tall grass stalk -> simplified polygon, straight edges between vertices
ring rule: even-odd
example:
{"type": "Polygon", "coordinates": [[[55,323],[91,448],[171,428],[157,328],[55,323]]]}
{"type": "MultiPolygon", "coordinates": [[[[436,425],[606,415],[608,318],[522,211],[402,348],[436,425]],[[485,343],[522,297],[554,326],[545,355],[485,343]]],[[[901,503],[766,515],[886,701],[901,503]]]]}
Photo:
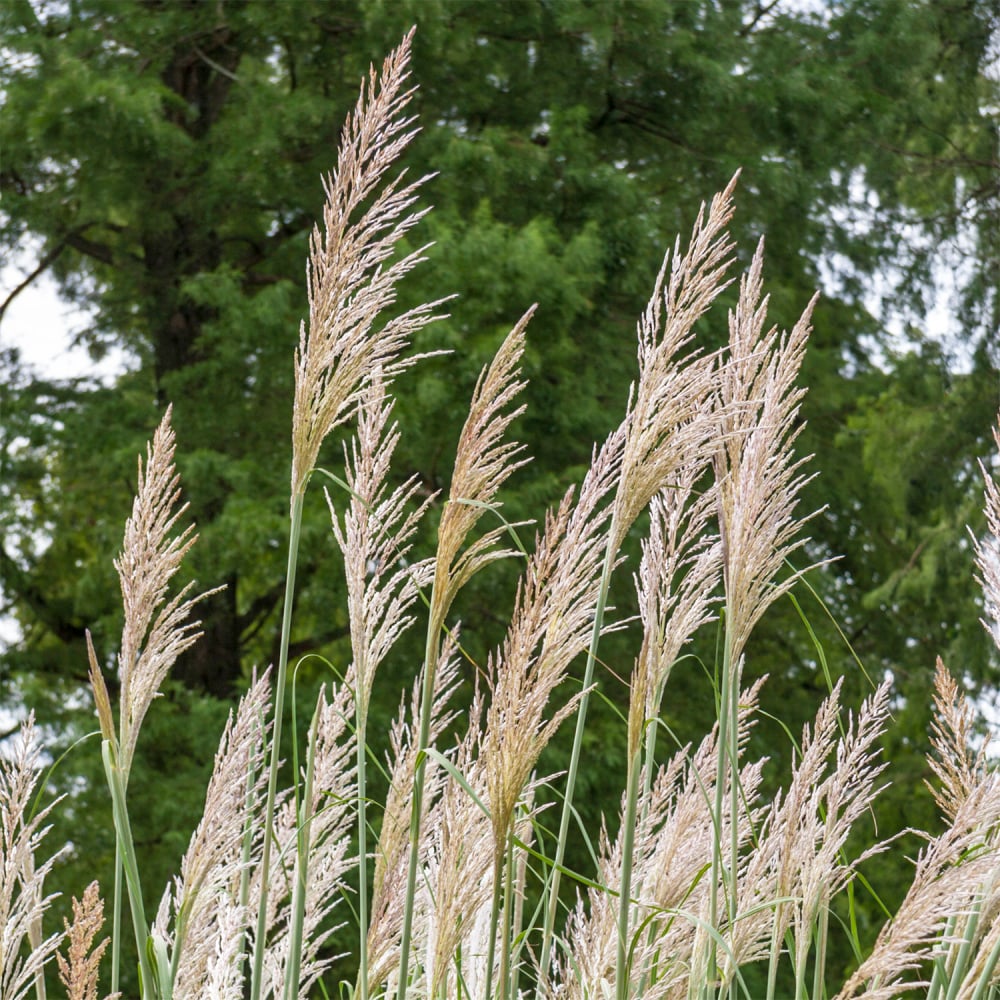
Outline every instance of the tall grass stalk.
{"type": "Polygon", "coordinates": [[[151,939],[145,915],[138,862],[136,857],[125,798],[125,786],[120,768],[115,759],[112,744],[105,740],[102,750],[105,771],[111,792],[113,818],[117,843],[122,847],[122,862],[136,942],[140,944],[139,963],[142,979],[151,996],[164,1000],[156,987],[160,977],[155,974],[149,959],[149,952],[145,945],[151,939]]]}
{"type": "MultiPolygon", "coordinates": [[[[718,709],[719,747],[715,785],[713,850],[710,878],[711,891],[710,926],[718,926],[721,917],[718,893],[723,892],[726,919],[731,926],[736,918],[735,876],[739,851],[738,826],[735,821],[739,808],[737,722],[739,711],[739,679],[733,663],[733,640],[729,615],[724,615],[727,623],[726,628],[718,709]],[[727,788],[730,793],[728,807],[730,834],[729,845],[723,842],[723,818],[726,806],[725,799],[727,788]]],[[[719,960],[713,938],[708,955],[708,980],[705,985],[705,995],[710,999],[716,995],[719,960]]]]}
{"type": "MultiPolygon", "coordinates": [[[[416,744],[417,750],[416,770],[414,774],[410,818],[407,874],[399,952],[398,995],[399,1000],[405,1000],[408,983],[408,974],[419,862],[421,818],[423,813],[427,763],[426,750],[429,744],[434,696],[435,669],[439,655],[439,634],[437,630],[428,629],[422,674],[421,695],[421,712],[416,744]]],[[[436,606],[438,581],[436,575],[430,603],[432,609],[436,606]]]]}
{"type": "MultiPolygon", "coordinates": [[[[260,868],[265,873],[270,871],[278,777],[280,766],[280,752],[291,626],[298,552],[301,530],[304,493],[294,493],[291,502],[290,525],[281,634],[279,646],[279,662],[275,680],[267,790],[264,816],[260,868]]],[[[261,1000],[263,965],[265,950],[263,946],[266,935],[270,881],[266,877],[261,880],[260,892],[257,901],[257,919],[255,932],[250,996],[251,1000],[261,1000]]]]}
{"type": "Polygon", "coordinates": [[[638,751],[630,754],[628,765],[625,798],[626,806],[623,819],[622,875],[619,899],[619,919],[616,994],[619,1000],[627,1000],[629,994],[631,950],[629,946],[631,935],[630,919],[633,903],[631,895],[632,889],[633,856],[639,794],[641,760],[638,751]]]}
{"type": "Polygon", "coordinates": [[[734,176],[727,188],[701,209],[685,254],[680,254],[680,238],[662,263],[651,298],[638,326],[639,373],[621,428],[623,456],[606,542],[604,562],[590,645],[588,650],[551,877],[541,951],[542,977],[547,975],[559,902],[559,892],[590,695],[610,583],[621,542],[655,495],[669,483],[672,476],[706,446],[709,435],[709,402],[715,358],[681,353],[690,347],[694,325],[727,286],[726,274],[731,262],[733,245],[724,229],[733,211],[734,176]]]}
{"type": "Polygon", "coordinates": [[[310,725],[303,795],[299,806],[296,827],[296,849],[295,876],[292,900],[288,947],[288,959],[284,987],[284,1000],[290,1000],[298,994],[298,988],[302,947],[302,936],[308,886],[308,863],[314,815],[314,791],[316,744],[318,737],[319,711],[319,705],[310,725]]]}
{"type": "Polygon", "coordinates": [[[543,933],[540,966],[543,983],[547,980],[556,921],[560,905],[559,893],[572,816],[573,795],[578,775],[590,695],[593,685],[597,653],[616,554],[609,541],[616,534],[612,529],[605,553],[591,642],[588,650],[582,684],[582,695],[577,709],[573,743],[571,750],[559,827],[550,877],[546,889],[548,897],[543,933]]]}
{"type": "Polygon", "coordinates": [[[114,862],[113,904],[111,947],[111,995],[119,994],[120,970],[122,939],[122,879],[123,875],[121,849],[116,839],[114,862]]]}
{"type": "Polygon", "coordinates": [[[400,953],[398,997],[404,1000],[408,979],[410,947],[415,899],[426,774],[426,752],[429,745],[436,672],[447,615],[460,589],[482,568],[513,553],[496,545],[508,529],[506,524],[489,530],[466,546],[466,541],[485,511],[491,507],[502,484],[523,462],[520,445],[504,440],[506,430],[524,407],[510,407],[525,384],[519,378],[519,364],[524,348],[526,327],[535,310],[533,306],[517,323],[479,379],[459,441],[451,487],[438,529],[438,549],[435,561],[423,671],[420,723],[410,819],[410,847],[400,953]]]}

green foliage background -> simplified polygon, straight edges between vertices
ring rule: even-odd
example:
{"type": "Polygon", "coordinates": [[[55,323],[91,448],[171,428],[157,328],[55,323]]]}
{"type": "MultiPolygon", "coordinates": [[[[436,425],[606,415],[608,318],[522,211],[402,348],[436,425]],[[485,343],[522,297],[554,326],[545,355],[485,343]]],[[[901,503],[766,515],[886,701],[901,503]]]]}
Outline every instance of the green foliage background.
{"type": "MultiPolygon", "coordinates": [[[[447,486],[452,452],[476,375],[523,309],[541,303],[529,330],[527,411],[518,428],[535,459],[503,497],[510,520],[537,517],[586,466],[593,447],[620,418],[635,369],[634,328],[665,249],[690,226],[699,205],[742,167],[735,232],[745,259],[765,235],[773,319],[790,326],[816,287],[825,286],[806,369],[804,453],[816,452],[811,557],[841,556],[797,594],[819,647],[790,601],[770,615],[751,649],[750,673],[770,673],[764,703],[796,735],[826,689],[825,671],[846,675],[856,704],[876,677],[892,672],[900,700],[890,746],[896,783],[883,800],[879,833],[933,823],[923,758],[933,662],[939,653],[976,693],[996,692],[997,672],[981,627],[965,525],[981,527],[978,457],[990,454],[989,430],[997,412],[1000,246],[997,67],[1000,10],[995,0],[852,0],[816,5],[719,0],[259,2],[175,0],[11,0],[1,7],[0,242],[7,252],[26,246],[93,319],[81,338],[95,355],[124,346],[133,364],[112,386],[42,380],[7,347],[0,351],[0,589],[25,638],[0,655],[0,705],[34,705],[57,745],[91,730],[83,634],[89,627],[112,675],[120,618],[112,563],[135,483],[135,457],[171,400],[185,492],[202,536],[188,568],[204,585],[229,585],[204,611],[206,638],[184,661],[144,732],[131,794],[151,895],[158,894],[186,844],[228,705],[254,666],[275,658],[286,537],[292,354],[305,304],[304,257],[341,126],[363,74],[416,22],[413,72],[422,132],[406,159],[412,174],[439,171],[424,195],[435,209],[413,238],[434,243],[400,307],[455,292],[449,318],[426,329],[415,348],[454,352],[425,362],[399,381],[400,477],[417,471],[429,491],[447,486]],[[942,261],[960,277],[951,341],[924,325],[924,294],[942,261]],[[878,283],[908,325],[901,337],[865,307],[878,283]]],[[[110,870],[113,847],[95,740],[76,748],[54,783],[70,795],[52,838],[73,841],[52,886],[70,892],[110,870]]],[[[315,652],[344,665],[346,617],[323,499],[308,498],[293,653],[315,652]]],[[[590,830],[616,808],[624,771],[624,734],[615,715],[633,652],[618,636],[604,647],[606,708],[593,714],[580,797],[590,830]]],[[[672,678],[667,721],[681,741],[697,737],[714,716],[712,636],[672,678]]],[[[501,633],[517,567],[505,566],[475,586],[460,607],[472,674],[501,633]]],[[[372,729],[384,728],[420,658],[417,638],[381,682],[372,729]]],[[[869,875],[890,907],[908,876],[895,860],[875,859],[869,875]]],[[[757,735],[778,776],[792,749],[778,726],[757,735]]],[[[627,569],[620,572],[613,603],[624,618],[633,603],[627,569]]],[[[706,349],[725,337],[719,311],[700,331],[706,349]]],[[[298,675],[307,688],[323,676],[317,659],[305,660],[298,675]]],[[[859,910],[867,933],[881,920],[867,897],[859,910]]],[[[339,443],[330,442],[324,461],[337,469],[339,443]]],[[[556,747],[542,764],[563,767],[556,747]]]]}

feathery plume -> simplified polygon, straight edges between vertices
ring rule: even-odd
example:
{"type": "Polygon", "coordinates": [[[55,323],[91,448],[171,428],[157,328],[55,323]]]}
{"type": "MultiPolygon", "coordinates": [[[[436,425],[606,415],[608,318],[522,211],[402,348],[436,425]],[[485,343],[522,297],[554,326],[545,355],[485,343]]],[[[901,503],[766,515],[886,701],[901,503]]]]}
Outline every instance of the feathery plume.
{"type": "Polygon", "coordinates": [[[416,119],[403,114],[415,90],[406,88],[413,30],[385,60],[379,74],[373,67],[342,133],[336,169],[324,182],[326,197],[322,232],[317,225],[312,231],[308,269],[309,323],[302,323],[296,356],[293,420],[292,497],[301,494],[326,436],[353,415],[365,383],[377,369],[386,382],[418,359],[398,359],[414,333],[437,317],[433,312],[441,302],[426,303],[391,320],[376,332],[373,328],[380,314],[395,302],[397,283],[423,259],[424,247],[385,267],[399,241],[428,211],[411,211],[425,177],[404,185],[405,171],[381,189],[368,206],[364,205],[418,130],[411,127],[416,119]]]}
{"type": "MultiPolygon", "coordinates": [[[[460,991],[454,982],[449,983],[449,973],[457,956],[462,955],[462,965],[471,965],[484,956],[467,954],[466,939],[476,924],[476,915],[489,908],[494,882],[491,820],[465,788],[449,773],[439,797],[432,807],[427,827],[422,836],[422,872],[417,899],[417,920],[425,926],[416,936],[426,942],[428,996],[458,996],[460,991]]],[[[485,798],[485,777],[479,757],[480,728],[483,704],[478,692],[469,711],[469,727],[454,756],[454,767],[481,801],[485,798]]]]}
{"type": "MultiPolygon", "coordinates": [[[[197,993],[188,993],[192,998],[197,997],[206,1000],[243,1000],[244,994],[243,986],[244,980],[243,968],[245,933],[250,922],[245,906],[235,903],[229,895],[221,895],[215,903],[218,911],[215,923],[214,942],[206,964],[203,982],[197,993]]],[[[178,998],[180,994],[175,990],[174,997],[178,998]]]]}
{"type": "MultiPolygon", "coordinates": [[[[336,685],[328,699],[324,688],[320,692],[310,733],[309,759],[312,775],[304,775],[304,787],[312,793],[303,797],[297,812],[293,800],[288,800],[276,816],[278,855],[271,858],[269,901],[281,900],[268,923],[264,964],[266,972],[263,996],[270,987],[277,998],[288,988],[291,996],[305,998],[316,981],[334,960],[323,954],[324,945],[335,929],[327,920],[340,899],[345,887],[345,877],[356,861],[350,855],[350,832],[356,803],[354,734],[349,728],[353,695],[345,685],[336,685]],[[292,955],[295,889],[304,886],[303,916],[298,955],[292,955]],[[293,964],[299,970],[286,987],[293,964]],[[271,936],[272,926],[278,932],[271,936]]],[[[264,875],[259,867],[254,876],[257,881],[264,875]]]]}
{"type": "Polygon", "coordinates": [[[886,680],[863,705],[856,719],[850,718],[845,733],[835,745],[842,681],[838,682],[817,713],[812,728],[804,727],[799,761],[794,768],[786,795],[779,792],[767,807],[757,844],[750,856],[739,889],[738,913],[758,913],[755,921],[742,921],[741,934],[769,935],[775,952],[790,925],[796,946],[793,958],[798,977],[803,977],[816,919],[834,896],[848,883],[860,863],[889,846],[886,842],[876,843],[851,862],[843,861],[843,849],[854,824],[869,808],[885,786],[875,784],[887,765],[877,761],[877,742],[888,724],[890,683],[886,680]]]}
{"type": "Polygon", "coordinates": [[[654,722],[659,714],[661,697],[675,659],[700,626],[711,619],[711,595],[719,576],[720,545],[703,531],[712,510],[712,492],[691,503],[696,481],[703,473],[702,459],[682,465],[664,490],[652,500],[649,537],[645,540],[637,585],[643,630],[642,645],[632,673],[627,724],[628,766],[620,836],[621,860],[617,973],[619,996],[625,985],[626,946],[631,934],[631,897],[642,892],[641,886],[633,885],[635,837],[640,797],[639,782],[648,778],[654,757],[656,731],[654,722]]]}
{"type": "Polygon", "coordinates": [[[377,373],[365,389],[359,411],[359,428],[349,452],[345,445],[346,482],[352,497],[342,525],[328,491],[324,490],[330,511],[334,536],[342,553],[347,575],[348,603],[353,659],[347,682],[356,692],[358,719],[366,718],[375,671],[402,632],[415,621],[409,611],[423,586],[429,585],[434,563],[427,559],[410,566],[406,562],[411,538],[435,494],[425,499],[415,510],[407,513],[420,485],[416,475],[389,493],[386,484],[393,454],[400,437],[397,423],[387,426],[394,402],[386,398],[385,385],[377,373]]]}
{"type": "MultiPolygon", "coordinates": [[[[723,771],[737,767],[729,730],[734,724],[745,646],[751,632],[768,607],[791,588],[804,569],[778,583],[776,578],[789,556],[807,541],[796,536],[804,520],[794,516],[795,503],[808,478],[798,472],[806,459],[795,460],[791,449],[801,428],[795,424],[804,390],[794,387],[810,330],[809,321],[815,297],[789,335],[779,336],[776,326],[765,332],[768,297],[762,297],[763,243],[761,239],[748,272],[741,277],[737,307],[729,316],[729,357],[718,374],[716,443],[713,457],[722,558],[726,624],[720,696],[720,739],[724,749],[718,758],[717,797],[727,783],[723,771]]],[[[712,855],[713,886],[726,863],[732,888],[737,877],[738,844],[717,841],[712,855]]],[[[735,921],[736,895],[729,891],[727,899],[729,922],[735,921]]],[[[716,920],[718,898],[713,896],[711,920],[716,920]]],[[[729,782],[730,796],[738,796],[738,786],[729,782]]],[[[722,813],[722,802],[717,798],[715,811],[722,813]]]]}
{"type": "MultiPolygon", "coordinates": [[[[938,798],[950,823],[943,833],[929,840],[917,858],[913,883],[892,919],[885,925],[871,952],[837,995],[836,1000],[860,996],[873,1000],[890,1000],[906,990],[929,985],[923,978],[907,979],[905,974],[920,970],[939,948],[947,948],[961,939],[971,913],[986,915],[998,909],[996,874],[1000,860],[1000,774],[982,765],[961,742],[967,717],[956,687],[942,666],[938,668],[936,700],[939,714],[932,740],[938,759],[933,766],[944,787],[938,798]]],[[[983,953],[981,941],[970,970],[986,971],[989,952],[983,953]]]]}
{"type": "MultiPolygon", "coordinates": [[[[984,594],[986,612],[989,620],[982,620],[984,626],[1000,649],[1000,489],[984,463],[980,462],[985,488],[985,508],[989,537],[981,541],[972,535],[977,567],[981,574],[978,578],[984,594]]],[[[1000,427],[994,429],[993,434],[996,445],[1000,450],[1000,427]]]]}
{"type": "MultiPolygon", "coordinates": [[[[416,475],[389,493],[386,484],[392,457],[400,436],[397,424],[387,427],[394,403],[386,398],[381,374],[376,372],[366,387],[359,408],[359,428],[350,450],[345,446],[346,485],[352,497],[341,528],[329,491],[325,491],[336,540],[342,553],[347,577],[348,607],[353,657],[345,682],[354,693],[357,755],[358,894],[357,909],[360,926],[367,927],[369,918],[368,905],[367,726],[369,705],[375,672],[397,639],[416,620],[410,611],[422,587],[431,583],[434,565],[430,558],[409,567],[406,561],[411,536],[436,493],[406,514],[420,483],[416,475]]],[[[360,938],[358,957],[362,1000],[367,1000],[367,937],[360,938]]]]}
{"type": "MultiPolygon", "coordinates": [[[[296,562],[305,488],[327,435],[354,414],[371,380],[387,383],[417,359],[399,359],[413,334],[435,318],[436,302],[415,307],[374,329],[381,313],[395,303],[397,283],[422,259],[423,248],[390,263],[399,243],[426,213],[412,210],[424,178],[404,185],[405,172],[378,189],[386,173],[415,135],[414,120],[403,115],[414,91],[405,89],[413,30],[386,59],[379,74],[373,67],[342,133],[336,168],[324,183],[326,198],[321,228],[313,227],[307,273],[309,320],[301,325],[295,360],[295,381],[293,409],[289,563],[276,685],[275,712],[261,867],[269,873],[281,729],[296,562]]],[[[263,940],[269,912],[269,879],[261,881],[256,937],[263,940]]],[[[259,996],[264,946],[259,939],[250,989],[259,996]]],[[[357,664],[369,677],[369,665],[357,664]]]]}
{"type": "Polygon", "coordinates": [[[535,310],[534,305],[519,320],[479,378],[459,441],[449,496],[440,519],[435,570],[434,603],[430,611],[430,629],[435,633],[441,629],[454,598],[468,580],[485,565],[510,554],[509,550],[496,548],[496,544],[508,528],[504,525],[492,528],[462,551],[468,535],[487,509],[492,505],[500,488],[513,472],[529,460],[519,457],[524,446],[503,440],[508,426],[524,411],[524,406],[506,409],[527,383],[519,379],[519,364],[525,345],[525,329],[535,310]]]}
{"type": "MultiPolygon", "coordinates": [[[[239,886],[244,867],[243,844],[246,829],[257,828],[267,775],[263,766],[267,727],[266,719],[270,696],[270,672],[265,672],[242,698],[234,718],[231,712],[217,753],[206,796],[204,812],[181,863],[180,873],[162,898],[154,929],[178,956],[174,987],[175,1000],[198,997],[203,984],[224,975],[219,950],[223,928],[220,922],[225,916],[228,934],[237,913],[248,914],[239,908],[239,886]]],[[[239,946],[248,928],[244,926],[236,931],[239,946]]]]}
{"type": "Polygon", "coordinates": [[[527,565],[518,589],[513,617],[502,647],[490,660],[488,671],[491,695],[481,749],[498,858],[504,851],[516,808],[541,753],[567,715],[573,711],[579,699],[578,694],[546,720],[545,713],[552,694],[565,677],[572,661],[589,646],[597,608],[604,549],[602,543],[612,508],[605,502],[617,486],[624,438],[621,429],[610,436],[588,470],[575,505],[572,490],[566,493],[560,506],[546,517],[545,531],[527,565]]]}
{"type": "Polygon", "coordinates": [[[694,225],[686,254],[681,255],[679,237],[661,265],[649,303],[638,325],[639,378],[626,417],[628,432],[614,522],[613,546],[617,550],[635,519],[682,465],[699,462],[713,433],[709,401],[714,385],[714,356],[680,355],[692,340],[694,325],[728,285],[725,275],[731,265],[735,246],[725,229],[733,215],[733,197],[738,173],[721,193],[714,196],[708,209],[703,206],[694,225]]]}
{"type": "MultiPolygon", "coordinates": [[[[111,939],[106,938],[94,946],[94,940],[104,924],[103,901],[100,896],[97,881],[89,884],[80,900],[72,899],[73,923],[63,920],[69,944],[66,957],[57,953],[59,977],[67,992],[67,1000],[97,1000],[97,995],[100,961],[111,939]]],[[[105,1000],[114,1000],[110,996],[105,1000]]]]}
{"type": "MultiPolygon", "coordinates": [[[[983,740],[977,751],[972,748],[974,712],[971,703],[939,658],[935,678],[935,719],[932,725],[931,741],[934,753],[929,762],[941,786],[932,788],[936,801],[949,822],[954,823],[959,820],[965,803],[990,787],[1000,796],[1000,779],[990,766],[989,739],[983,740]]],[[[955,995],[962,1000],[984,995],[987,987],[1000,981],[1000,868],[999,864],[977,887],[970,907],[964,912],[956,909],[949,921],[949,935],[940,944],[951,953],[944,958],[951,990],[955,990],[956,980],[961,982],[955,995]]],[[[1000,822],[990,822],[988,814],[980,817],[980,849],[990,853],[1000,862],[1000,822]]]]}
{"type": "Polygon", "coordinates": [[[724,230],[732,216],[736,175],[706,210],[702,204],[686,253],[681,257],[679,237],[672,253],[665,256],[650,300],[638,326],[639,380],[631,392],[623,429],[625,438],[621,469],[605,550],[598,615],[584,672],[583,695],[579,703],[542,942],[541,962],[543,981],[548,971],[563,859],[583,739],[598,642],[607,592],[619,548],[635,520],[676,472],[689,464],[703,468],[715,428],[710,400],[714,389],[714,356],[679,355],[692,339],[694,325],[728,284],[724,276],[731,263],[734,244],[724,230]]]}
{"type": "Polygon", "coordinates": [[[632,674],[628,722],[628,749],[630,757],[639,752],[644,726],[659,715],[661,699],[672,668],[682,648],[702,625],[712,620],[712,593],[719,579],[721,564],[721,547],[717,537],[706,535],[705,529],[713,511],[714,493],[710,490],[691,501],[702,470],[699,463],[688,463],[681,467],[651,503],[649,535],[642,544],[642,558],[636,582],[643,633],[642,646],[632,674]]]}
{"type": "MultiPolygon", "coordinates": [[[[659,768],[640,811],[635,839],[633,885],[638,893],[632,902],[630,926],[637,929],[630,945],[630,991],[644,982],[644,998],[686,998],[689,979],[705,982],[703,927],[708,913],[710,889],[704,860],[711,856],[713,837],[730,837],[731,816],[725,812],[717,825],[711,809],[719,749],[717,727],[704,739],[693,756],[686,746],[659,768]]],[[[614,994],[619,928],[618,917],[623,855],[622,834],[612,843],[605,831],[602,835],[597,882],[604,887],[589,890],[587,906],[581,901],[571,915],[566,928],[567,952],[561,963],[562,996],[573,999],[614,994]]],[[[749,841],[757,815],[747,812],[759,789],[763,762],[744,765],[738,777],[744,793],[736,822],[741,845],[749,841]]],[[[738,739],[740,748],[746,748],[761,685],[760,681],[742,694],[738,739]]]]}
{"type": "MultiPolygon", "coordinates": [[[[194,584],[189,584],[167,602],[168,585],[197,538],[192,524],[171,539],[170,534],[187,509],[187,504],[177,507],[180,497],[179,478],[174,465],[175,436],[170,424],[171,410],[169,406],[147,449],[146,467],[139,459],[137,492],[131,515],[126,523],[122,551],[114,562],[119,577],[124,610],[124,622],[119,659],[121,683],[120,705],[119,764],[126,779],[143,719],[175,660],[200,637],[200,622],[188,620],[195,605],[217,589],[189,598],[194,584]]],[[[92,647],[90,646],[91,678],[105,739],[113,740],[109,697],[92,647]]]]}
{"type": "Polygon", "coordinates": [[[806,544],[807,539],[795,537],[804,522],[816,514],[796,518],[794,511],[798,496],[810,478],[799,471],[807,459],[794,459],[791,448],[802,427],[796,424],[804,390],[794,387],[810,331],[810,322],[815,296],[789,334],[780,336],[776,327],[764,332],[769,297],[762,297],[763,241],[759,244],[748,273],[741,277],[739,303],[730,317],[730,357],[719,373],[718,444],[715,457],[719,518],[723,546],[727,612],[733,635],[733,659],[739,655],[752,629],[767,608],[790,589],[805,570],[798,571],[779,583],[775,578],[791,554],[806,544]]]}
{"type": "MultiPolygon", "coordinates": [[[[473,575],[488,564],[513,553],[496,545],[508,527],[505,523],[488,530],[463,549],[468,536],[486,509],[492,506],[499,488],[524,461],[517,458],[523,446],[502,440],[509,425],[522,411],[524,406],[509,410],[508,406],[522,389],[518,364],[524,349],[524,330],[534,310],[534,306],[517,323],[479,379],[459,441],[450,493],[439,523],[423,670],[417,749],[422,751],[430,747],[430,728],[440,644],[448,612],[457,594],[473,575]]],[[[399,1000],[403,1000],[413,949],[412,937],[421,839],[420,832],[426,808],[425,802],[427,757],[418,756],[413,777],[409,855],[400,944],[401,970],[397,984],[399,1000]]]]}
{"type": "Polygon", "coordinates": [[[938,807],[949,821],[953,821],[963,803],[989,774],[989,736],[983,741],[977,753],[971,750],[974,733],[974,713],[971,705],[939,656],[936,663],[934,704],[936,711],[931,726],[931,743],[935,753],[929,759],[930,768],[940,781],[940,787],[929,785],[938,807]]]}
{"type": "MultiPolygon", "coordinates": [[[[501,964],[493,959],[504,950],[502,922],[493,923],[492,901],[501,897],[509,879],[518,879],[519,866],[509,870],[494,863],[494,822],[485,808],[486,776],[481,757],[482,702],[477,694],[469,713],[470,727],[454,754],[454,765],[464,782],[449,774],[442,793],[432,809],[424,842],[422,886],[426,887],[418,898],[421,920],[426,926],[420,937],[426,940],[428,996],[496,996],[501,964]]],[[[539,782],[532,782],[524,790],[518,815],[510,831],[527,843],[531,838],[531,821],[537,813],[533,797],[539,782]]],[[[525,852],[517,850],[519,862],[525,852]]],[[[516,881],[510,888],[517,893],[516,881]]]]}
{"type": "MultiPolygon", "coordinates": [[[[372,996],[378,995],[383,984],[390,983],[399,965],[404,900],[406,893],[412,791],[419,750],[414,729],[420,714],[420,695],[422,680],[418,678],[414,685],[408,713],[403,704],[390,733],[390,784],[378,843],[376,847],[370,923],[368,933],[369,963],[369,985],[372,996]]],[[[429,745],[436,745],[457,716],[448,707],[459,682],[459,630],[456,626],[445,638],[434,674],[434,686],[429,745]]],[[[425,772],[425,791],[420,829],[427,830],[431,805],[439,801],[446,782],[446,772],[429,760],[425,772]]],[[[393,984],[384,994],[388,995],[396,989],[393,984]]]]}
{"type": "Polygon", "coordinates": [[[882,930],[872,951],[837,995],[836,1000],[859,996],[872,1000],[892,1000],[905,990],[929,985],[924,978],[906,980],[904,974],[919,969],[931,958],[949,918],[971,910],[976,903],[982,884],[994,875],[1000,859],[998,847],[984,848],[981,838],[981,824],[995,825],[1000,819],[1000,792],[994,787],[980,789],[964,802],[951,827],[928,843],[918,856],[914,878],[909,891],[893,917],[882,930]]]}
{"type": "Polygon", "coordinates": [[[41,750],[32,713],[22,724],[16,750],[11,760],[0,756],[0,996],[5,1000],[19,1000],[26,995],[63,939],[64,934],[58,933],[42,940],[36,932],[55,895],[44,896],[44,881],[55,861],[55,855],[39,866],[34,859],[49,828],[41,826],[55,802],[31,816],[31,807],[40,769],[41,750]]]}

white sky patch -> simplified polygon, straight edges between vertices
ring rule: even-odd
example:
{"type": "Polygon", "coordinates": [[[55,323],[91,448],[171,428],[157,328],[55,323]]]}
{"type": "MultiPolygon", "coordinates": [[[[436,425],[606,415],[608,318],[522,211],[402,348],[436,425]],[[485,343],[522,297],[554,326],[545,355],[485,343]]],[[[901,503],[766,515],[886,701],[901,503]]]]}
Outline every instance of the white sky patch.
{"type": "MultiPolygon", "coordinates": [[[[869,313],[881,321],[890,351],[904,353],[912,344],[911,329],[939,342],[947,352],[955,372],[968,372],[972,362],[970,343],[959,319],[962,291],[974,277],[975,239],[971,226],[965,226],[950,240],[932,246],[916,218],[912,223],[895,222],[895,238],[899,245],[931,253],[933,261],[929,284],[921,289],[923,309],[914,309],[902,303],[899,291],[901,271],[891,266],[880,272],[862,275],[845,255],[831,253],[817,262],[824,291],[834,297],[842,297],[847,279],[860,278],[865,288],[861,303],[869,313]]],[[[879,207],[877,197],[866,184],[863,170],[855,170],[849,178],[849,203],[825,209],[835,224],[857,236],[873,239],[879,207]]],[[[887,372],[892,363],[878,344],[869,344],[870,358],[887,372]]]]}
{"type": "MultiPolygon", "coordinates": [[[[9,303],[0,325],[0,348],[16,347],[23,362],[43,378],[60,379],[91,377],[109,384],[128,367],[128,356],[122,351],[113,351],[100,361],[95,361],[84,347],[74,346],[74,338],[88,325],[89,315],[61,298],[55,281],[44,273],[25,288],[9,303]]],[[[18,266],[6,266],[0,272],[0,301],[5,301],[8,295],[24,280],[25,274],[18,266]]]]}
{"type": "MultiPolygon", "coordinates": [[[[22,361],[37,376],[44,379],[94,378],[109,386],[128,366],[128,355],[120,350],[113,351],[100,361],[95,361],[84,347],[74,346],[74,339],[88,325],[89,315],[61,298],[56,282],[44,273],[19,292],[9,304],[0,323],[0,349],[16,348],[22,361]]],[[[11,292],[21,284],[33,265],[26,256],[16,264],[0,268],[0,302],[6,301],[11,292]]],[[[0,650],[9,648],[21,639],[20,629],[14,620],[0,613],[0,650]]],[[[0,732],[9,728],[12,716],[0,710],[0,732]]]]}

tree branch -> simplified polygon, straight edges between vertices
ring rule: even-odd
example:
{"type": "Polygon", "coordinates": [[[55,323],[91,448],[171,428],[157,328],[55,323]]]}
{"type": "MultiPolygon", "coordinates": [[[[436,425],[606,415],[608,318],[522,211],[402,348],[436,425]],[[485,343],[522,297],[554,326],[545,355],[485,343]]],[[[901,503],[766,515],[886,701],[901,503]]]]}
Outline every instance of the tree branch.
{"type": "Polygon", "coordinates": [[[51,250],[42,257],[35,269],[30,272],[25,279],[21,282],[9,293],[0,306],[0,322],[1,324],[7,309],[17,296],[34,282],[61,254],[68,244],[66,238],[58,242],[51,250]]]}
{"type": "Polygon", "coordinates": [[[108,265],[113,264],[114,260],[112,249],[105,244],[84,237],[82,229],[71,232],[64,238],[64,242],[71,248],[85,255],[108,265]]]}
{"type": "Polygon", "coordinates": [[[781,0],[773,0],[769,3],[758,3],[754,15],[750,21],[743,25],[739,33],[739,37],[744,38],[748,37],[754,30],[760,21],[768,15],[774,8],[778,6],[781,0]]]}

